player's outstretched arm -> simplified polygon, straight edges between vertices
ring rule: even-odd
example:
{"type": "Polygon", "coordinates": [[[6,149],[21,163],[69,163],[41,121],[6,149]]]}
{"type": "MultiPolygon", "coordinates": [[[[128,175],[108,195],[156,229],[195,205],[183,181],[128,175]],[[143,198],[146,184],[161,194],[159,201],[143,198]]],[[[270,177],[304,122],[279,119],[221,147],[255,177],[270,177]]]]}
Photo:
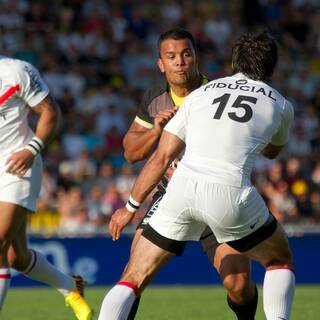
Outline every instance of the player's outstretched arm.
{"type": "Polygon", "coordinates": [[[154,120],[154,124],[152,128],[148,128],[141,125],[135,121],[131,125],[123,140],[124,154],[126,160],[130,163],[134,163],[148,158],[151,154],[162,133],[164,127],[167,123],[174,115],[176,113],[176,109],[169,109],[161,110],[156,116],[154,120]]]}
{"type": "MultiPolygon", "coordinates": [[[[185,146],[184,142],[174,135],[166,131],[164,131],[162,135],[157,149],[147,162],[138,177],[131,192],[130,200],[131,199],[130,205],[141,204],[158,183],[166,171],[172,161],[181,153],[185,146]]],[[[126,207],[118,209],[112,217],[109,226],[109,231],[113,239],[115,240],[119,239],[122,230],[133,218],[134,214],[134,210],[130,210],[126,205],[126,207]]]]}

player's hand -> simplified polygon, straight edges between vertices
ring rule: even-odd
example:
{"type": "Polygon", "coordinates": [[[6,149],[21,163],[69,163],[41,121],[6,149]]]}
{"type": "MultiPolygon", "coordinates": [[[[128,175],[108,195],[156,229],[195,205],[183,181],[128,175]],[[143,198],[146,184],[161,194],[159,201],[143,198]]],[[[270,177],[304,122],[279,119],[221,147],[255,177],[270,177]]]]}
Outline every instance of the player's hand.
{"type": "Polygon", "coordinates": [[[124,228],[126,226],[130,223],[134,216],[134,213],[130,212],[124,207],[119,209],[112,215],[111,220],[109,224],[109,232],[113,240],[117,240],[120,238],[121,232],[124,228]]]}
{"type": "Polygon", "coordinates": [[[21,177],[25,175],[25,174],[31,167],[33,163],[35,157],[30,151],[26,149],[22,149],[22,150],[15,152],[9,156],[9,157],[6,162],[7,167],[6,172],[11,174],[16,175],[21,177]]]}
{"type": "Polygon", "coordinates": [[[155,117],[154,120],[154,130],[158,131],[161,134],[165,125],[168,123],[171,118],[175,115],[177,111],[177,107],[176,107],[174,108],[173,108],[161,110],[158,113],[155,117]]]}

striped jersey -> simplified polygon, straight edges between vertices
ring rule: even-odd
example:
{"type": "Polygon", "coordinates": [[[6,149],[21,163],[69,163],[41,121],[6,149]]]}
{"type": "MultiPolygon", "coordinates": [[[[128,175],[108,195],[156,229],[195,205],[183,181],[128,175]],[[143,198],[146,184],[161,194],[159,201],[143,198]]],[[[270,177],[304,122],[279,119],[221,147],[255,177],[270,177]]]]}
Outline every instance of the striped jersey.
{"type": "Polygon", "coordinates": [[[2,56],[0,56],[0,161],[3,162],[7,156],[16,150],[26,145],[34,135],[28,124],[28,114],[31,108],[35,106],[43,100],[48,95],[49,91],[47,86],[41,78],[38,72],[33,66],[28,63],[23,61],[2,56]]]}
{"type": "MultiPolygon", "coordinates": [[[[186,97],[176,97],[170,88],[169,84],[165,80],[159,84],[151,88],[144,93],[141,104],[134,121],[143,126],[150,129],[153,128],[154,118],[158,112],[164,109],[168,109],[173,108],[181,105],[186,97]]],[[[208,83],[208,79],[202,75],[202,84],[208,83]]]]}

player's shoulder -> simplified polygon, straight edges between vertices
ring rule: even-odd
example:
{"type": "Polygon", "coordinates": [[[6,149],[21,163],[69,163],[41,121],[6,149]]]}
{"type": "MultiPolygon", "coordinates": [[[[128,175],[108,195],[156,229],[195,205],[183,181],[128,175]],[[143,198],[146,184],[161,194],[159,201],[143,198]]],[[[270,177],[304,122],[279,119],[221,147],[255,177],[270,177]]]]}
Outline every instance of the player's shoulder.
{"type": "Polygon", "coordinates": [[[143,97],[143,98],[146,103],[150,102],[160,96],[164,94],[169,94],[169,87],[168,83],[164,80],[162,80],[150,87],[144,92],[143,97]]]}
{"type": "Polygon", "coordinates": [[[3,74],[10,73],[10,75],[16,77],[20,77],[22,74],[31,70],[34,68],[31,64],[25,61],[18,59],[10,57],[2,56],[0,56],[0,72],[3,74]]]}
{"type": "Polygon", "coordinates": [[[22,68],[27,65],[31,65],[28,62],[18,59],[10,57],[4,56],[0,56],[0,63],[1,67],[8,68],[22,68]]]}

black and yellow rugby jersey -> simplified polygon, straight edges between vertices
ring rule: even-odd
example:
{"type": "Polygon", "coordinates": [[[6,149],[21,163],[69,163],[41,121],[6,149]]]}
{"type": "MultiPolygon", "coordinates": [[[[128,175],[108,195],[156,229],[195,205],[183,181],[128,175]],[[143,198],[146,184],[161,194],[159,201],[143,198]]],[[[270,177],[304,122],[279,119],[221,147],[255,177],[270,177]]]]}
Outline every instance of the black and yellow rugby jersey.
{"type": "MultiPolygon", "coordinates": [[[[185,97],[179,97],[174,94],[171,90],[169,85],[165,80],[159,84],[151,88],[144,93],[141,104],[139,108],[136,116],[134,120],[136,122],[142,126],[151,129],[154,125],[154,118],[159,111],[165,109],[174,108],[175,106],[179,106],[184,102],[185,97]]],[[[208,83],[208,78],[202,75],[202,85],[208,83]]]]}

